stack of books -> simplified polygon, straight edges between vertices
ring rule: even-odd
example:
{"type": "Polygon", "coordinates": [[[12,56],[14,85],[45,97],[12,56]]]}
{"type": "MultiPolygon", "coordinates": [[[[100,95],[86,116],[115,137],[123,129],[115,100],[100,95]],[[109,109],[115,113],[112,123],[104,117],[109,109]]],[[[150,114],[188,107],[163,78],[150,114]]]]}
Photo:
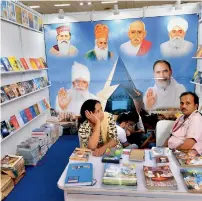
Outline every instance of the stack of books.
{"type": "Polygon", "coordinates": [[[5,174],[1,174],[1,200],[2,200],[6,197],[7,197],[9,193],[13,190],[14,186],[14,183],[12,179],[9,175],[5,174]]]}

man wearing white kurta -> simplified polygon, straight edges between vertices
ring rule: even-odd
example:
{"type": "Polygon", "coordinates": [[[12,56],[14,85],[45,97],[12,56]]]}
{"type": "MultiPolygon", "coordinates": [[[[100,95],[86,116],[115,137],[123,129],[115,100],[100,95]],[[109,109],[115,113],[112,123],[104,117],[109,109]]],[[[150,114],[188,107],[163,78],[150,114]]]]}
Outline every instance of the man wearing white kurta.
{"type": "Polygon", "coordinates": [[[161,44],[160,47],[161,52],[163,56],[170,57],[179,57],[184,56],[188,54],[192,51],[193,47],[193,43],[190,42],[185,40],[186,33],[188,29],[188,22],[184,19],[180,17],[176,17],[178,18],[174,18],[169,21],[167,28],[169,34],[170,40],[161,44]]]}
{"type": "Polygon", "coordinates": [[[145,108],[148,110],[162,109],[165,108],[179,108],[180,104],[180,103],[179,99],[181,94],[186,91],[184,85],[178,83],[172,76],[172,70],[169,62],[168,62],[164,60],[159,60],[154,63],[153,67],[155,83],[154,87],[148,88],[145,94],[144,99],[145,108]]]}
{"type": "Polygon", "coordinates": [[[86,100],[91,99],[97,99],[97,97],[88,91],[90,79],[90,73],[87,67],[79,63],[75,62],[74,63],[72,67],[72,88],[68,90],[61,88],[58,92],[58,94],[56,98],[56,111],[59,112],[69,112],[73,113],[73,115],[79,116],[80,114],[80,109],[82,105],[86,100]]]}

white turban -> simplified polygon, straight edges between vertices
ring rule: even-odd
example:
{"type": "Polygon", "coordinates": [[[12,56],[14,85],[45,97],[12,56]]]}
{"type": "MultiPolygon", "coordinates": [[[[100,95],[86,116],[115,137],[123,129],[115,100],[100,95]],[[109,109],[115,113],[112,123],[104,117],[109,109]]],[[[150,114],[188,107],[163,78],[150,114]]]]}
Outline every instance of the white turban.
{"type": "Polygon", "coordinates": [[[74,62],[74,63],[72,67],[72,82],[76,80],[77,79],[82,79],[88,82],[90,82],[90,73],[88,67],[85,66],[77,62],[74,62]]]}
{"type": "Polygon", "coordinates": [[[188,28],[188,22],[184,19],[180,17],[176,17],[178,18],[174,18],[169,21],[167,28],[168,32],[170,32],[174,27],[178,26],[184,30],[186,32],[188,28]]]}

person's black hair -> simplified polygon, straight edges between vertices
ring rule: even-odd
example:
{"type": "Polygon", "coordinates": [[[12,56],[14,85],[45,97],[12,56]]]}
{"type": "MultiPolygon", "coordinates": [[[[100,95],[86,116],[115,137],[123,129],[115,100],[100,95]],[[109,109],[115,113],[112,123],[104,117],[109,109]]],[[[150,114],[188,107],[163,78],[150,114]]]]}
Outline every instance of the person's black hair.
{"type": "Polygon", "coordinates": [[[118,116],[116,121],[117,121],[118,124],[121,124],[123,122],[128,122],[130,119],[129,115],[127,114],[129,113],[120,113],[122,114],[118,114],[120,115],[118,116]]]}
{"type": "Polygon", "coordinates": [[[80,115],[81,115],[79,120],[79,124],[83,123],[87,118],[86,119],[85,111],[94,112],[95,110],[95,106],[97,103],[101,103],[97,100],[93,99],[88,99],[90,100],[86,100],[81,107],[80,111],[80,115]]]}
{"type": "Polygon", "coordinates": [[[168,67],[170,71],[172,70],[171,66],[169,62],[165,60],[157,60],[153,65],[153,72],[155,68],[155,66],[159,63],[165,63],[168,67]]]}
{"type": "MultiPolygon", "coordinates": [[[[197,94],[190,91],[186,92],[185,92],[180,95],[180,100],[181,98],[182,97],[188,95],[192,95],[194,99],[194,103],[199,105],[199,97],[196,95],[197,94]]],[[[197,108],[198,110],[198,107],[197,108]]]]}

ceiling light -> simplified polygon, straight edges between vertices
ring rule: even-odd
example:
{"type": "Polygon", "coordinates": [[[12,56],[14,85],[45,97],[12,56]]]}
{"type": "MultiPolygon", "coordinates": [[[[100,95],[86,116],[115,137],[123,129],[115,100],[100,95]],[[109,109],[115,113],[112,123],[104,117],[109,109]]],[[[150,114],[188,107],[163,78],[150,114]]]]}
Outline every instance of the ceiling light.
{"type": "Polygon", "coordinates": [[[83,6],[83,2],[80,2],[80,6],[83,6]]]}
{"type": "Polygon", "coordinates": [[[88,2],[88,5],[91,5],[91,2],[88,2]]]}
{"type": "Polygon", "coordinates": [[[70,4],[56,4],[53,6],[60,7],[70,6],[70,4]]]}
{"type": "Polygon", "coordinates": [[[28,6],[33,9],[36,8],[40,8],[40,6],[36,5],[38,6],[28,6]]]}
{"type": "Polygon", "coordinates": [[[116,0],[114,1],[103,1],[100,3],[105,4],[111,4],[119,2],[116,0]]]}

